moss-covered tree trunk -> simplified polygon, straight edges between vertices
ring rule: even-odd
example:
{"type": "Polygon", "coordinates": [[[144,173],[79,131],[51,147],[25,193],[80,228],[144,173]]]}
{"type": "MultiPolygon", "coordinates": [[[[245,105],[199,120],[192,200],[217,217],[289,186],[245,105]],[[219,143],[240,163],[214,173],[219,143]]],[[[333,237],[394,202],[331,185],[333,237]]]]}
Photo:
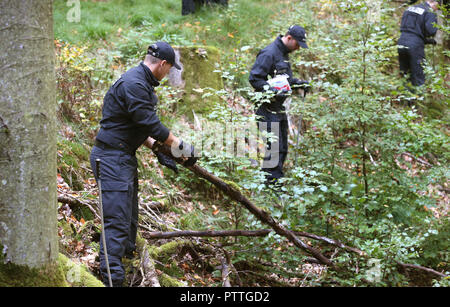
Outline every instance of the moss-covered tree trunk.
{"type": "Polygon", "coordinates": [[[52,0],[0,0],[0,177],[0,261],[0,273],[11,272],[11,267],[5,268],[5,263],[35,270],[56,264],[58,256],[56,174],[56,93],[54,67],[52,0]]]}

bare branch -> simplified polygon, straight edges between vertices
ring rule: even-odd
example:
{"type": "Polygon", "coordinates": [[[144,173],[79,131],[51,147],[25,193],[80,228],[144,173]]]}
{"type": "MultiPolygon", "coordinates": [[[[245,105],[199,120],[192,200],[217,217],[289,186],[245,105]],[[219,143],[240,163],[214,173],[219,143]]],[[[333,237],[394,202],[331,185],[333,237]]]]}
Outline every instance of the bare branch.
{"type": "Polygon", "coordinates": [[[403,267],[408,268],[412,268],[428,272],[429,273],[436,275],[444,278],[449,276],[447,275],[429,268],[424,267],[419,265],[402,263],[398,261],[395,261],[397,264],[403,267]]]}

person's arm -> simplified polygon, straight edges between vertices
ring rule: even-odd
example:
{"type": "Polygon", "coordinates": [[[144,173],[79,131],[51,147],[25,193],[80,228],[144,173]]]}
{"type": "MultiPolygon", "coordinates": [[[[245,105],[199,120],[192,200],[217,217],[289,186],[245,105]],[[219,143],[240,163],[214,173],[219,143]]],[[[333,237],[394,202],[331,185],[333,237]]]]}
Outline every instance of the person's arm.
{"type": "Polygon", "coordinates": [[[425,18],[425,28],[424,26],[425,33],[424,33],[426,38],[427,37],[434,36],[438,30],[437,27],[434,25],[438,23],[437,16],[435,13],[427,12],[425,18]]]}
{"type": "MultiPolygon", "coordinates": [[[[180,142],[180,139],[177,137],[171,132],[169,132],[169,136],[168,137],[163,143],[169,146],[175,145],[173,146],[179,146],[180,142]]],[[[149,137],[144,141],[143,145],[149,148],[150,149],[152,149],[154,142],[155,144],[155,139],[151,138],[153,137],[149,137]]]]}
{"type": "Polygon", "coordinates": [[[264,87],[269,85],[267,81],[268,76],[272,68],[273,62],[272,56],[266,53],[260,53],[257,58],[250,72],[249,81],[253,88],[257,91],[264,91],[264,87]]]}
{"type": "MultiPolygon", "coordinates": [[[[195,148],[190,144],[185,142],[170,132],[169,131],[169,136],[163,143],[171,147],[172,153],[176,157],[182,156],[188,159],[183,163],[186,166],[192,166],[197,162],[198,158],[196,154],[195,148]]],[[[160,163],[167,166],[177,172],[179,170],[175,170],[176,166],[174,168],[175,163],[168,157],[158,151],[154,153],[156,154],[160,163]]],[[[156,140],[151,137],[149,137],[144,141],[143,145],[153,150],[153,147],[156,140]]]]}
{"type": "Polygon", "coordinates": [[[157,97],[153,93],[153,97],[142,84],[136,83],[126,84],[122,89],[121,95],[125,98],[127,111],[131,119],[140,129],[144,129],[146,133],[154,139],[164,143],[168,137],[170,133],[169,129],[162,124],[156,112],[157,97]]]}
{"type": "Polygon", "coordinates": [[[171,147],[173,153],[188,158],[183,165],[190,166],[196,163],[195,150],[193,146],[183,141],[172,134],[169,129],[160,122],[155,109],[157,101],[156,95],[150,96],[147,90],[145,90],[144,86],[138,83],[133,83],[124,89],[125,93],[124,93],[127,103],[128,112],[130,115],[134,123],[143,128],[145,128],[150,138],[144,141],[145,146],[152,148],[155,140],[165,144],[171,147]]]}

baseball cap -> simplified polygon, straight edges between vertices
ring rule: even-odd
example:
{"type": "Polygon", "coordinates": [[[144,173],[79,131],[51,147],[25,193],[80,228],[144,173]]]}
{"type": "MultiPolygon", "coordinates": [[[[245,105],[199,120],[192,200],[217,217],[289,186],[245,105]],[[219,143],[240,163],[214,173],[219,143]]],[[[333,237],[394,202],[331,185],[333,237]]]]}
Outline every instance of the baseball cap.
{"type": "Polygon", "coordinates": [[[147,54],[149,54],[153,56],[162,60],[166,60],[168,62],[174,67],[179,70],[181,69],[179,65],[176,63],[175,58],[175,52],[171,46],[168,43],[160,41],[149,46],[147,54]]]}
{"type": "Polygon", "coordinates": [[[304,48],[308,48],[307,44],[306,43],[306,31],[303,27],[296,25],[294,25],[289,28],[288,33],[289,34],[297,41],[300,46],[304,48]]]}

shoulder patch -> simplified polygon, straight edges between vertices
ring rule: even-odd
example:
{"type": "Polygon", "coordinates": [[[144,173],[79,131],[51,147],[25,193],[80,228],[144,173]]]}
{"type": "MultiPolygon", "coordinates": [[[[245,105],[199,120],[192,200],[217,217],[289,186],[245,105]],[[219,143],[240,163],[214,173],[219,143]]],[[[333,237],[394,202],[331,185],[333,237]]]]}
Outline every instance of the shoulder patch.
{"type": "Polygon", "coordinates": [[[423,15],[423,14],[425,11],[425,9],[418,7],[410,7],[409,6],[408,11],[421,15],[423,15]]]}

